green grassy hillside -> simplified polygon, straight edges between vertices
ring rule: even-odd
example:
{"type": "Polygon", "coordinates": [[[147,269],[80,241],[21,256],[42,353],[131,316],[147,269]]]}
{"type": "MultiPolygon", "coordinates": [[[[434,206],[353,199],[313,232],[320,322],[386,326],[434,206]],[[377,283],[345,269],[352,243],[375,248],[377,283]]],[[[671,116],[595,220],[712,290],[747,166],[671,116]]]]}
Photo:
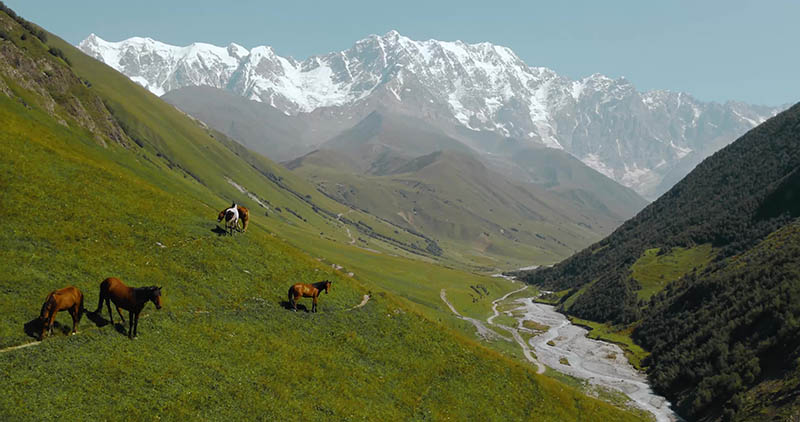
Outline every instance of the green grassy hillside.
{"type": "Polygon", "coordinates": [[[343,154],[337,151],[319,150],[287,164],[289,168],[316,184],[319,190],[342,203],[367,211],[395,224],[432,237],[443,250],[443,255],[457,261],[504,269],[537,264],[549,264],[559,260],[608,232],[620,222],[609,213],[597,213],[569,199],[563,198],[536,185],[511,182],[486,167],[470,154],[453,151],[435,152],[398,164],[391,174],[381,175],[355,174],[343,154]]]}
{"type": "MultiPolygon", "coordinates": [[[[110,69],[86,57],[52,35],[44,43],[0,11],[2,93],[0,97],[0,200],[4,216],[0,238],[0,362],[3,375],[0,420],[66,419],[173,420],[635,420],[632,416],[531,371],[485,348],[448,327],[456,327],[427,291],[410,286],[396,289],[414,303],[392,293],[387,277],[453,287],[455,301],[466,302],[468,283],[490,280],[404,258],[391,240],[369,240],[376,253],[349,244],[335,212],[346,212],[265,160],[235,147],[110,69]],[[164,309],[144,308],[137,341],[127,340],[122,326],[110,326],[95,315],[84,316],[78,336],[64,335],[69,316],[60,314],[55,336],[25,348],[8,348],[31,343],[31,324],[48,292],[72,283],[85,292],[87,308],[94,309],[99,282],[112,275],[134,286],[163,285],[164,309]],[[290,312],[282,306],[289,285],[325,278],[334,280],[333,292],[320,298],[320,313],[290,312]],[[214,226],[215,214],[233,198],[254,209],[250,231],[245,235],[221,236],[214,226]],[[332,268],[327,253],[354,269],[355,278],[332,268]],[[364,307],[351,309],[369,289],[376,293],[364,307]],[[253,199],[230,183],[229,179],[247,188],[253,199]],[[262,210],[255,200],[270,202],[262,210]],[[402,274],[417,269],[413,279],[402,274]]],[[[471,313],[486,312],[486,303],[462,307],[471,313]]],[[[490,289],[508,289],[499,280],[490,289]]]]}

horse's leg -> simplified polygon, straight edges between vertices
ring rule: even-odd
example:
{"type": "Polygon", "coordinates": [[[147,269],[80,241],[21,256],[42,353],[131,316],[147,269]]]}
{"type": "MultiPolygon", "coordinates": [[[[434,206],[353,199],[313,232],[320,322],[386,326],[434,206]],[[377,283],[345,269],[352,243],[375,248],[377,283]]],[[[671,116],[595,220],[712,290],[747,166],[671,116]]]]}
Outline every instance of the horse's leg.
{"type": "Polygon", "coordinates": [[[48,321],[48,327],[49,335],[52,335],[53,329],[54,321],[58,312],[57,307],[54,307],[53,311],[52,312],[48,321]]]}
{"type": "Polygon", "coordinates": [[[45,320],[41,320],[42,328],[41,326],[41,331],[39,339],[39,341],[42,341],[44,339],[47,327],[47,319],[43,319],[45,320]]]}
{"type": "Polygon", "coordinates": [[[134,316],[135,320],[134,325],[134,337],[138,336],[138,329],[139,313],[136,313],[134,316]]]}
{"type": "Polygon", "coordinates": [[[135,319],[134,313],[133,311],[129,311],[129,328],[128,333],[129,339],[133,339],[134,321],[134,317],[135,319]]]}
{"type": "Polygon", "coordinates": [[[113,318],[113,314],[110,305],[110,298],[106,297],[105,299],[107,308],[108,310],[110,321],[113,326],[114,323],[113,318]]]}
{"type": "Polygon", "coordinates": [[[41,332],[39,339],[41,342],[45,337],[45,335],[47,331],[50,318],[49,315],[46,318],[41,321],[42,325],[41,332]]]}
{"type": "Polygon", "coordinates": [[[119,315],[122,320],[123,325],[125,322],[123,315],[122,315],[120,307],[115,305],[119,315]]]}
{"type": "Polygon", "coordinates": [[[77,333],[78,317],[79,309],[77,304],[76,304],[69,310],[71,317],[72,315],[73,323],[73,328],[72,333],[73,335],[77,333]]]}
{"type": "Polygon", "coordinates": [[[317,301],[318,295],[314,295],[313,298],[312,312],[316,313],[317,305],[317,301]]]}
{"type": "Polygon", "coordinates": [[[101,288],[101,293],[100,291],[98,306],[94,313],[100,315],[100,314],[102,310],[102,306],[104,298],[104,296],[101,288]]]}

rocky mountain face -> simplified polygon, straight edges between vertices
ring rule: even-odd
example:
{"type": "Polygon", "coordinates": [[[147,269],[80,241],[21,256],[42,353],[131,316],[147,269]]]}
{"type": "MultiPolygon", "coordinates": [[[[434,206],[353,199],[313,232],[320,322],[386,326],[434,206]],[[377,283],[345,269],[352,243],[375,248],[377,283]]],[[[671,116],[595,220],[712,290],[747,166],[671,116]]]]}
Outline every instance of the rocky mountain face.
{"type": "Polygon", "coordinates": [[[430,40],[417,42],[392,31],[382,36],[372,35],[355,43],[352,48],[299,61],[277,55],[271,47],[259,46],[249,50],[233,43],[224,48],[198,42],[186,47],[171,46],[148,38],[132,38],[119,42],[107,42],[93,34],[80,43],[79,49],[121,72],[158,95],[186,86],[208,86],[224,89],[253,100],[268,104],[288,115],[325,111],[358,121],[378,106],[427,120],[450,135],[457,134],[472,148],[484,153],[494,153],[495,144],[480,141],[490,135],[523,146],[540,145],[564,150],[599,172],[653,200],[708,155],[781,110],[775,107],[764,107],[732,102],[722,104],[701,102],[687,94],[664,91],[639,92],[625,78],[613,79],[597,74],[573,81],[547,68],[527,66],[511,49],[487,43],[471,44],[430,40]]]}

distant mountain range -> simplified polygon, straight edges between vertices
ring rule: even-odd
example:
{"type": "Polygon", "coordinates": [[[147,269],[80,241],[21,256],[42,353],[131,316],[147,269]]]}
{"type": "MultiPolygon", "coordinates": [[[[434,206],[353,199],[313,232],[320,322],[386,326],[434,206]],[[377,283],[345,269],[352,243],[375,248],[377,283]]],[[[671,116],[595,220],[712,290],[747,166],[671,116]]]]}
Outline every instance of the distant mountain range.
{"type": "MultiPolygon", "coordinates": [[[[547,68],[527,66],[511,49],[486,43],[473,44],[432,40],[416,42],[392,30],[383,36],[371,35],[348,49],[299,61],[277,55],[271,47],[246,48],[233,43],[224,48],[198,42],[186,47],[171,46],[148,38],[132,38],[119,42],[107,42],[93,34],[80,43],[79,49],[125,74],[158,96],[188,86],[211,86],[269,105],[290,117],[312,113],[355,124],[378,107],[418,118],[483,154],[514,156],[512,152],[535,144],[564,150],[596,170],[651,200],[662,194],[704,158],[783,108],[728,102],[724,104],[701,102],[687,94],[667,91],[638,92],[625,78],[614,79],[598,74],[572,81],[547,68]]],[[[328,140],[324,137],[306,138],[309,149],[281,147],[268,155],[279,160],[291,159],[328,140]]]]}

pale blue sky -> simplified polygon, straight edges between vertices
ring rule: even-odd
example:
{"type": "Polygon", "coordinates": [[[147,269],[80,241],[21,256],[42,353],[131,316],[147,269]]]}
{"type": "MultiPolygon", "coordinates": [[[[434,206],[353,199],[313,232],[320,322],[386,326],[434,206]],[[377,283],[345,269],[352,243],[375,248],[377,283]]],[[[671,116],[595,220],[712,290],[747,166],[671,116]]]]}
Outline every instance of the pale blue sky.
{"type": "Polygon", "coordinates": [[[614,77],[625,76],[641,90],[666,89],[687,92],[703,100],[737,100],[759,104],[776,105],[800,101],[800,24],[800,0],[710,0],[528,1],[433,1],[406,0],[389,2],[372,1],[278,2],[259,1],[215,2],[176,0],[107,1],[5,0],[6,4],[28,19],[76,44],[92,32],[107,40],[116,41],[132,36],[147,36],[172,44],[185,45],[197,40],[224,46],[232,41],[247,46],[272,45],[278,54],[301,58],[348,48],[357,40],[394,29],[413,39],[462,40],[466,42],[486,41],[510,47],[530,66],[545,66],[573,79],[597,72],[614,77]]]}

